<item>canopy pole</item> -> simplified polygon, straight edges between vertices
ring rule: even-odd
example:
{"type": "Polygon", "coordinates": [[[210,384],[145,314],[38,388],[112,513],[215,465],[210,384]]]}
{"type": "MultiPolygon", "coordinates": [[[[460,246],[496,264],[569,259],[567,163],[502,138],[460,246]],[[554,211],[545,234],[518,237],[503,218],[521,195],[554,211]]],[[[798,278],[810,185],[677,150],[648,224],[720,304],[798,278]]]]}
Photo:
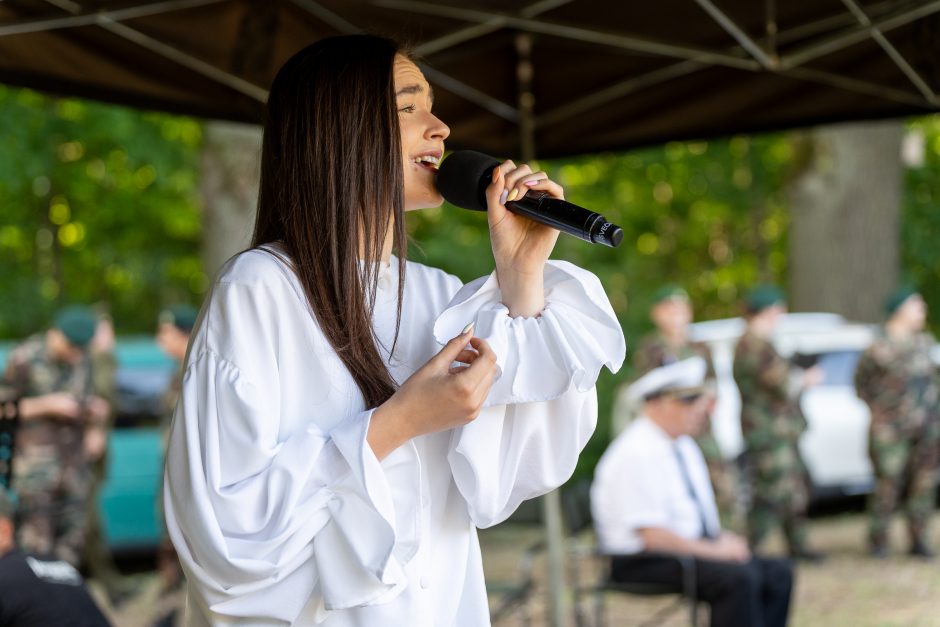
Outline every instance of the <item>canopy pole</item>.
{"type": "Polygon", "coordinates": [[[67,4],[54,3],[58,8],[68,11],[72,15],[60,17],[44,17],[4,23],[0,28],[0,36],[17,35],[36,32],[46,32],[54,30],[98,24],[107,21],[113,22],[150,16],[218,3],[224,0],[166,0],[143,4],[117,9],[84,12],[82,8],[71,2],[67,4]]]}
{"type": "MultiPolygon", "coordinates": [[[[548,583],[545,596],[548,624],[552,627],[562,627],[564,623],[566,590],[566,584],[564,578],[564,537],[559,490],[555,489],[542,497],[543,520],[548,566],[548,583]]],[[[536,157],[535,129],[536,123],[534,112],[535,102],[532,83],[534,72],[531,56],[533,42],[531,33],[519,32],[515,34],[514,42],[517,55],[516,68],[516,76],[518,100],[520,155],[523,162],[532,162],[536,157]]]]}
{"type": "Polygon", "coordinates": [[[859,26],[825,38],[816,43],[809,44],[802,48],[784,56],[781,60],[781,68],[790,69],[804,64],[812,60],[843,49],[869,38],[872,29],[877,29],[883,33],[940,11],[940,0],[934,0],[922,5],[871,21],[869,26],[859,26]]]}
{"type": "Polygon", "coordinates": [[[765,49],[774,60],[779,64],[779,59],[777,53],[777,38],[778,30],[776,4],[776,0],[766,0],[765,11],[765,49]]]}
{"type": "Polygon", "coordinates": [[[519,124],[521,158],[525,163],[536,159],[535,148],[535,131],[534,98],[532,82],[534,69],[531,59],[532,37],[529,33],[520,32],[515,35],[514,42],[517,55],[516,72],[519,124]]]}
{"type": "MultiPolygon", "coordinates": [[[[700,61],[706,63],[746,70],[760,69],[759,63],[749,58],[689,46],[630,35],[614,33],[509,15],[502,15],[506,27],[526,32],[549,35],[555,37],[655,55],[700,61]]],[[[422,15],[438,16],[472,23],[489,24],[494,17],[491,12],[436,4],[419,0],[370,0],[374,5],[422,15]]]]}
{"type": "MultiPolygon", "coordinates": [[[[495,15],[487,21],[470,26],[422,43],[415,48],[415,53],[422,56],[436,53],[469,40],[476,39],[501,29],[507,25],[506,17],[501,15],[495,15]]],[[[544,12],[557,8],[574,0],[541,0],[520,10],[519,15],[526,18],[533,18],[544,12]]]]}
{"type": "Polygon", "coordinates": [[[764,69],[773,70],[776,66],[778,61],[766,53],[738,24],[722,11],[710,0],[696,0],[697,4],[730,35],[753,57],[757,60],[764,69]]]}
{"type": "Polygon", "coordinates": [[[854,0],[841,0],[853,14],[862,26],[871,27],[871,36],[899,68],[924,96],[928,103],[935,107],[938,103],[937,96],[926,82],[920,75],[907,61],[903,56],[887,39],[879,28],[872,25],[870,18],[854,0]]]}
{"type": "MultiPolygon", "coordinates": [[[[268,91],[241,78],[214,66],[137,30],[129,27],[103,14],[99,14],[96,24],[101,28],[127,40],[164,58],[200,74],[207,78],[263,103],[267,100],[268,91]]],[[[45,0],[46,2],[74,15],[80,15],[82,6],[71,0],[45,0]]]]}

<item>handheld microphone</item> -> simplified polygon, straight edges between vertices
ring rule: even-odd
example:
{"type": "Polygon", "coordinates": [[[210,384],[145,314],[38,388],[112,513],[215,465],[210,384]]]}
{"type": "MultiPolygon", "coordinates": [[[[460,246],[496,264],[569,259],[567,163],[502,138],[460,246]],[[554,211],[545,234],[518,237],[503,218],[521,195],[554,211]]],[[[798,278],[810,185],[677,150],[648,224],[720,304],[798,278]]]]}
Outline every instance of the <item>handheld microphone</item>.
{"type": "MultiPolygon", "coordinates": [[[[557,199],[540,190],[530,190],[518,200],[505,203],[508,210],[586,241],[613,247],[618,246],[624,237],[621,227],[607,221],[604,216],[563,200],[557,199]]],[[[439,192],[451,204],[470,210],[487,211],[485,191],[492,181],[493,169],[500,164],[495,158],[480,152],[466,150],[454,152],[441,163],[437,176],[436,184],[439,192]]]]}

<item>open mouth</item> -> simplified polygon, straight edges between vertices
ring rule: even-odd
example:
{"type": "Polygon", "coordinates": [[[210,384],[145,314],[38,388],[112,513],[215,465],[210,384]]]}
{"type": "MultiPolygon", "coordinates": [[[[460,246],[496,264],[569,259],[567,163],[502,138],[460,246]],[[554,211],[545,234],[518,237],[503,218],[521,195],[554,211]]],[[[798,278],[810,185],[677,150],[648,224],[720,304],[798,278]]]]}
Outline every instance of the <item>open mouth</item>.
{"type": "Polygon", "coordinates": [[[439,157],[432,155],[421,155],[414,158],[414,162],[419,166],[432,172],[437,172],[440,161],[439,157]]]}

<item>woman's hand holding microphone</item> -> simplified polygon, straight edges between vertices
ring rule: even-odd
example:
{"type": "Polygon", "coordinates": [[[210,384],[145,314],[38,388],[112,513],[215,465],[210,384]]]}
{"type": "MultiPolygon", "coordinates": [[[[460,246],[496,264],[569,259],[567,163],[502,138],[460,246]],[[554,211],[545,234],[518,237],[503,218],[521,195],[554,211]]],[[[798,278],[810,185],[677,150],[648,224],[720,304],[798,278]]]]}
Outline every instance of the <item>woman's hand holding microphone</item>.
{"type": "MultiPolygon", "coordinates": [[[[472,335],[472,324],[410,377],[395,394],[374,411],[367,440],[379,460],[408,440],[420,435],[456,428],[470,423],[478,416],[496,376],[496,355],[485,341],[472,335]],[[467,365],[453,367],[455,361],[467,365]]],[[[529,190],[543,191],[556,198],[564,199],[563,189],[542,171],[533,172],[528,165],[517,166],[511,161],[506,161],[494,169],[492,180],[486,191],[490,233],[502,299],[511,316],[537,316],[544,307],[543,268],[558,238],[559,231],[510,212],[504,203],[523,197],[529,190]]]]}
{"type": "Polygon", "coordinates": [[[564,193],[562,187],[549,179],[544,171],[533,172],[527,164],[516,166],[512,161],[507,160],[494,169],[492,181],[486,191],[489,226],[498,279],[504,304],[508,307],[510,316],[536,317],[544,307],[543,271],[545,263],[552,251],[559,234],[558,230],[513,213],[506,208],[505,203],[521,198],[530,190],[544,191],[553,197],[564,200],[564,193]]]}

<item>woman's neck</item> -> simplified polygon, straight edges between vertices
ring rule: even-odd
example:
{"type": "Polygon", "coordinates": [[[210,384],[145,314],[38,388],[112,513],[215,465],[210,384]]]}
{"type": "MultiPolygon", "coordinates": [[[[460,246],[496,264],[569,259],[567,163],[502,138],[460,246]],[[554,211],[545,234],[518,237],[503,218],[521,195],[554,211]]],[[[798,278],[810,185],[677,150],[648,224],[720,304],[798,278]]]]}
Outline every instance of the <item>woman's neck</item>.
{"type": "Polygon", "coordinates": [[[389,265],[392,252],[394,238],[393,229],[390,227],[387,231],[381,254],[381,260],[384,265],[389,265]]]}
{"type": "Polygon", "coordinates": [[[394,236],[393,230],[390,225],[385,237],[380,255],[381,255],[379,260],[371,259],[367,259],[363,252],[364,246],[360,238],[360,246],[359,259],[365,261],[380,261],[382,265],[386,266],[390,264],[391,257],[393,248],[394,236]]]}

